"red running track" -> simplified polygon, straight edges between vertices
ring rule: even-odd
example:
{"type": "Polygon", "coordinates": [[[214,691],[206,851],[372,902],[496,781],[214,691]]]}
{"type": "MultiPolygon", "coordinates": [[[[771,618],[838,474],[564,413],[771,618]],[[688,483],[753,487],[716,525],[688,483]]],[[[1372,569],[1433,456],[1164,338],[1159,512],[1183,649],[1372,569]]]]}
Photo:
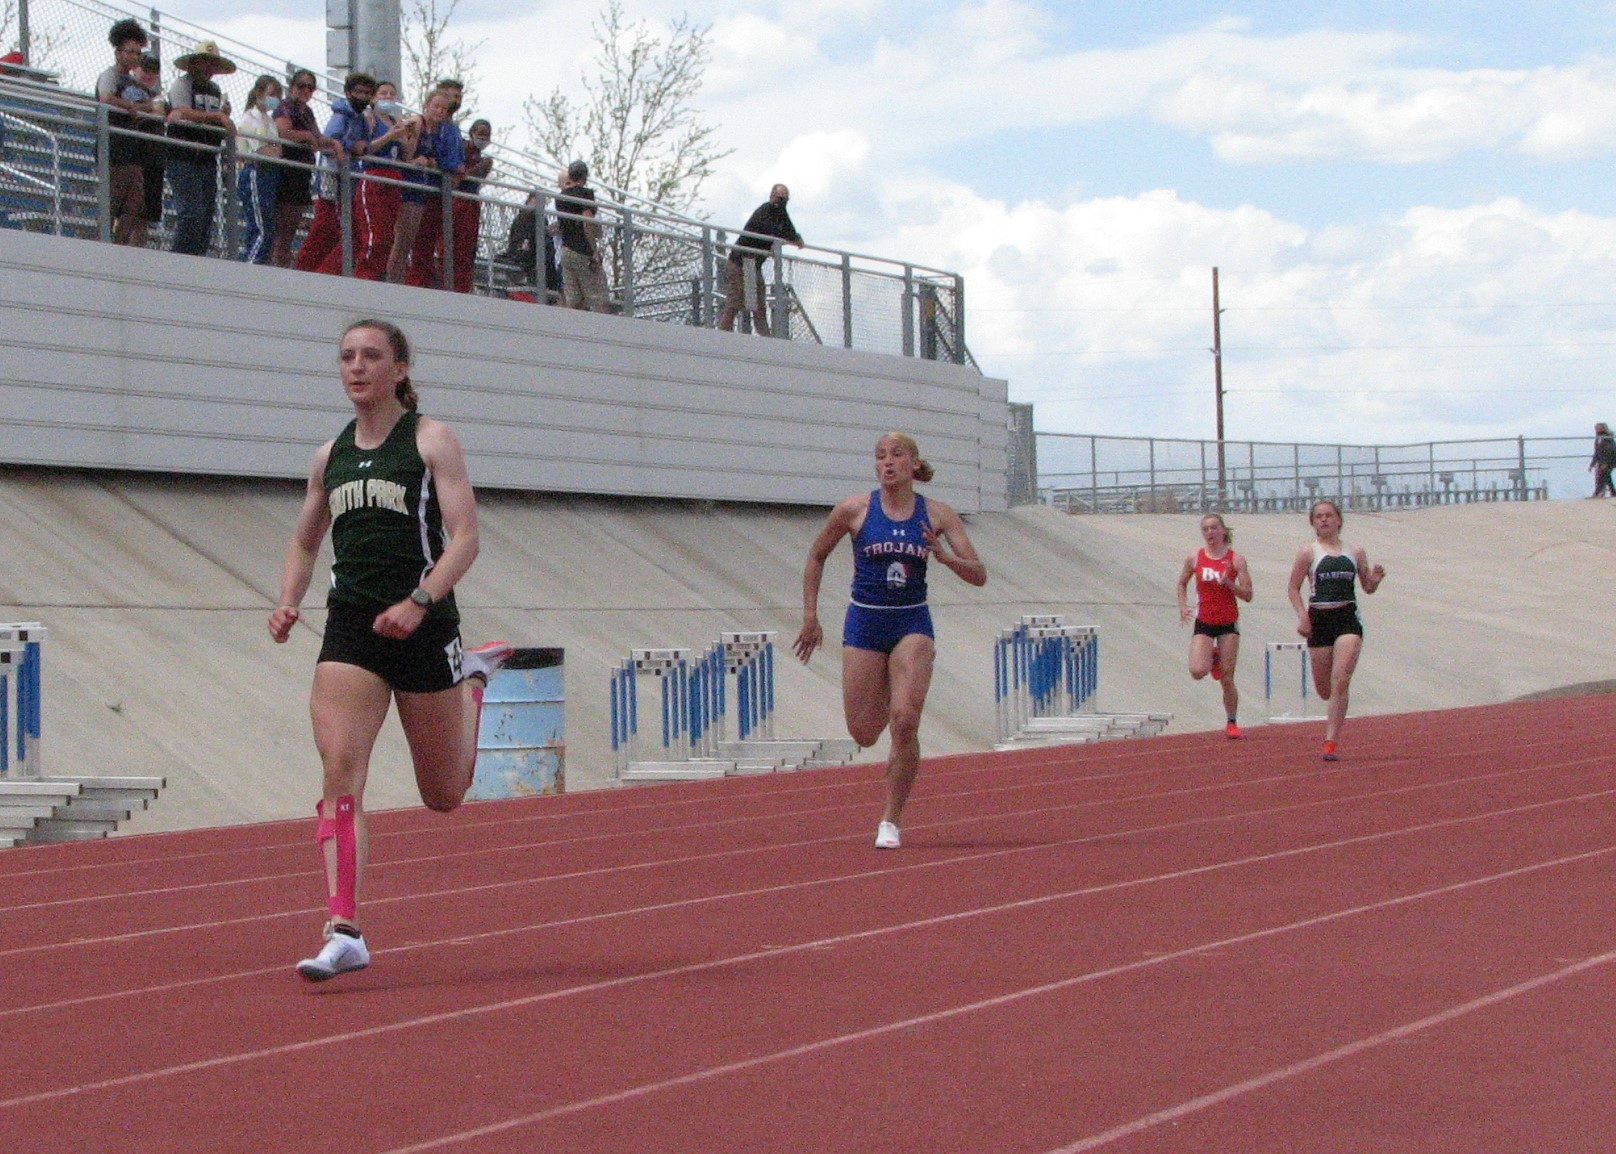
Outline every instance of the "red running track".
{"type": "Polygon", "coordinates": [[[1,854],[0,1147],[7,1151],[553,1152],[1136,1154],[1147,1151],[1509,1154],[1616,1149],[1616,915],[1616,710],[1602,697],[1353,720],[1338,764],[1319,761],[1317,725],[1259,727],[1237,744],[1212,734],[929,760],[910,808],[902,851],[871,848],[882,789],[878,766],[475,805],[448,817],[410,809],[373,815],[372,867],[362,910],[373,966],[319,986],[302,983],[290,966],[314,950],[324,913],[310,821],[24,849],[1,854]]]}

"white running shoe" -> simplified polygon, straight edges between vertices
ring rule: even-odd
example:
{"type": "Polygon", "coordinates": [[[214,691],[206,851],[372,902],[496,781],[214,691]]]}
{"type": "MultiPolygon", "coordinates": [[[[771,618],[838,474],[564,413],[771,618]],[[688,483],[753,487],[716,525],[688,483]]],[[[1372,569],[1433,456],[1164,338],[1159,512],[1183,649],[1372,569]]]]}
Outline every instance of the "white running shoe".
{"type": "Polygon", "coordinates": [[[875,847],[879,849],[895,849],[900,847],[900,834],[899,827],[891,822],[883,821],[878,824],[878,830],[875,840],[875,847]]]}
{"type": "Polygon", "coordinates": [[[336,930],[328,923],[326,930],[326,943],[316,956],[299,962],[296,968],[300,975],[310,981],[325,981],[342,973],[366,968],[370,961],[369,951],[362,936],[352,936],[336,930]]]}
{"type": "Polygon", "coordinates": [[[481,676],[485,682],[507,661],[514,651],[514,646],[504,641],[494,641],[472,649],[464,650],[462,656],[462,673],[464,677],[481,676]]]}

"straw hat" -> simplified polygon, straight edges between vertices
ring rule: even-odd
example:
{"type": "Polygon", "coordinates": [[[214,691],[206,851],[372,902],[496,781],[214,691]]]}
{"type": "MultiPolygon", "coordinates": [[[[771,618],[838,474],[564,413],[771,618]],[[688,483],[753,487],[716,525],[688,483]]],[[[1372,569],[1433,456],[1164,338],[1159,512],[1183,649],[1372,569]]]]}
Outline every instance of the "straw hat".
{"type": "Polygon", "coordinates": [[[217,75],[228,75],[238,70],[235,63],[222,55],[216,42],[208,40],[198,43],[194,51],[178,58],[174,62],[175,67],[182,70],[188,70],[192,63],[204,59],[210,61],[213,67],[213,73],[217,75]]]}

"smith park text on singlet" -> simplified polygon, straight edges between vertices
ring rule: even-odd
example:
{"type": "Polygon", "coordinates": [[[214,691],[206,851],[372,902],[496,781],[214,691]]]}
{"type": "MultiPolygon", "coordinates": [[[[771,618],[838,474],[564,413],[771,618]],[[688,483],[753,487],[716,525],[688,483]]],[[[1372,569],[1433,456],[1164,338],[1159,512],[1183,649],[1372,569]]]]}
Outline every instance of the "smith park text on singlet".
{"type": "MultiPolygon", "coordinates": [[[[329,602],[379,610],[404,600],[432,569],[444,548],[441,512],[431,471],[421,457],[416,440],[418,415],[406,411],[380,446],[366,451],[355,444],[356,422],[351,422],[333,443],[323,477],[332,522],[333,562],[329,602]]],[[[433,619],[459,621],[452,593],[436,602],[429,612],[433,619]]]]}
{"type": "Polygon", "coordinates": [[[1356,564],[1352,556],[1343,549],[1344,553],[1327,553],[1322,545],[1316,542],[1312,546],[1313,559],[1309,570],[1312,583],[1311,607],[1325,608],[1356,603],[1355,581],[1357,576],[1356,564]]]}
{"type": "Polygon", "coordinates": [[[854,541],[854,573],[852,587],[852,601],[857,605],[874,608],[899,608],[923,605],[926,601],[926,571],[929,552],[923,531],[927,518],[924,496],[916,494],[914,511],[908,519],[897,521],[888,518],[882,509],[880,489],[872,492],[864,522],[854,541]]]}
{"type": "Polygon", "coordinates": [[[1237,622],[1239,615],[1238,605],[1233,590],[1220,582],[1224,577],[1233,580],[1233,550],[1226,551],[1222,558],[1214,559],[1203,549],[1198,551],[1195,562],[1198,604],[1196,618],[1207,625],[1231,625],[1237,622]]]}

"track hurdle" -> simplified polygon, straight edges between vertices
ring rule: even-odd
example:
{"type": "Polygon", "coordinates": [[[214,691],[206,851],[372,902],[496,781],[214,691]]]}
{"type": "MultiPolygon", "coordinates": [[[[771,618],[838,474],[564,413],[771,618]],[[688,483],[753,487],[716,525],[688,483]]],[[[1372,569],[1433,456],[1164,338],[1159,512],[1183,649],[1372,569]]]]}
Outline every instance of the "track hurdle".
{"type": "Polygon", "coordinates": [[[1023,731],[1029,719],[1072,716],[1091,709],[1098,684],[1098,631],[1095,627],[1066,625],[1057,615],[1024,615],[1016,626],[1001,631],[995,647],[995,692],[1000,741],[1006,741],[1023,731]]]}
{"type": "Polygon", "coordinates": [[[42,643],[46,634],[45,628],[37,622],[0,624],[0,777],[40,777],[42,772],[42,643]]]}
{"type": "MultiPolygon", "coordinates": [[[[735,679],[735,701],[737,717],[737,736],[739,740],[772,740],[774,736],[774,642],[776,632],[721,632],[717,649],[722,653],[724,672],[735,679]]],[[[720,726],[725,719],[724,697],[719,693],[720,726]]]]}
{"type": "Polygon", "coordinates": [[[614,762],[620,774],[634,761],[651,760],[662,762],[687,761],[694,757],[713,757],[720,739],[725,700],[725,661],[722,646],[715,646],[696,657],[690,649],[637,649],[612,672],[609,686],[611,737],[614,762]],[[659,740],[654,754],[642,749],[638,688],[641,675],[656,679],[659,699],[659,740]]]}
{"type": "Polygon", "coordinates": [[[1318,717],[1311,712],[1310,670],[1306,642],[1267,642],[1265,649],[1265,700],[1269,721],[1273,723],[1314,720],[1318,717]],[[1294,683],[1297,688],[1297,696],[1293,699],[1286,687],[1293,683],[1282,667],[1286,662],[1284,655],[1292,652],[1299,656],[1298,674],[1294,683]],[[1276,712],[1276,686],[1279,686],[1278,696],[1282,712],[1276,712]],[[1289,705],[1294,702],[1296,712],[1290,712],[1289,705]],[[1276,679],[1276,665],[1281,666],[1276,679]]]}
{"type": "Polygon", "coordinates": [[[660,715],[660,746],[663,760],[687,760],[690,755],[688,715],[690,695],[690,649],[635,649],[613,674],[611,684],[612,743],[615,763],[620,771],[639,758],[640,730],[638,682],[641,675],[653,677],[658,684],[660,715]]]}
{"type": "Polygon", "coordinates": [[[720,741],[725,740],[730,706],[734,702],[739,740],[771,740],[774,735],[774,632],[724,632],[716,643],[698,655],[688,649],[637,649],[612,672],[609,685],[611,740],[614,763],[620,775],[638,760],[665,763],[716,758],[720,741]],[[660,733],[654,750],[641,739],[639,687],[641,677],[655,677],[658,686],[660,733]],[[733,694],[729,691],[729,678],[734,678],[733,694]]]}

